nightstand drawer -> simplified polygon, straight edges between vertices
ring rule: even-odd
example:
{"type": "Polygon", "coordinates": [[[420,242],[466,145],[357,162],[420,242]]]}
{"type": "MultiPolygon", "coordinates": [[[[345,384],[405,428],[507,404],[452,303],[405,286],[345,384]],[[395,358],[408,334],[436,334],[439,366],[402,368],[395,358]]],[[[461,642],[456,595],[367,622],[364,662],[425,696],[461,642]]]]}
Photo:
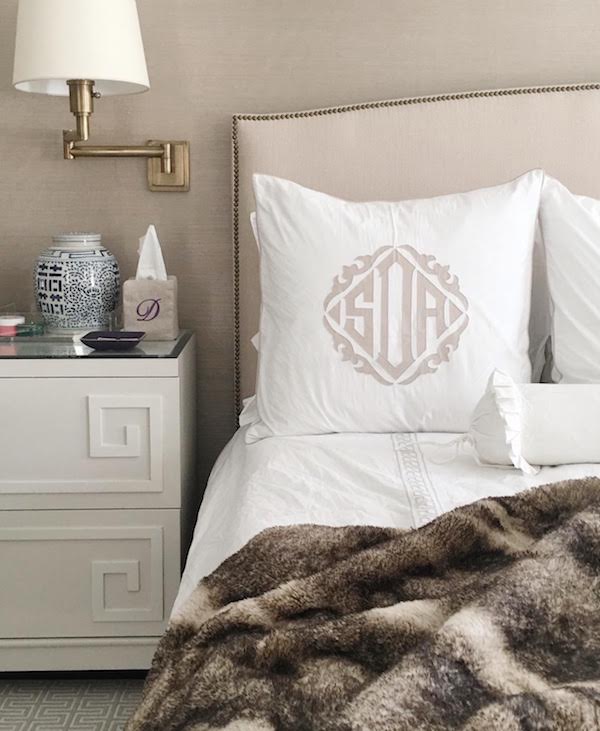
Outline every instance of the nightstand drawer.
{"type": "Polygon", "coordinates": [[[29,508],[176,507],[180,506],[180,431],[179,380],[175,378],[0,378],[0,508],[9,509],[29,508]]]}
{"type": "Polygon", "coordinates": [[[153,636],[162,634],[177,590],[179,574],[179,510],[114,510],[76,511],[13,511],[0,513],[0,585],[3,591],[0,606],[0,639],[25,638],[153,636]]]}

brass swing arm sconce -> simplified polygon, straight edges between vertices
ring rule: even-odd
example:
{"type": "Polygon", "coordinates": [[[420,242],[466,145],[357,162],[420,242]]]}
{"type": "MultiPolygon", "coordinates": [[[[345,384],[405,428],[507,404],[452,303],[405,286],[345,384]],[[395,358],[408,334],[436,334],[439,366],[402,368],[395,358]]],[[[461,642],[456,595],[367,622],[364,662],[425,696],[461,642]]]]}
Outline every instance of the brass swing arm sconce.
{"type": "Polygon", "coordinates": [[[100,93],[94,91],[94,81],[85,79],[67,80],[69,89],[70,109],[76,119],[76,130],[63,130],[64,158],[69,160],[88,157],[117,157],[148,158],[148,188],[153,191],[164,191],[181,192],[189,190],[190,167],[189,141],[171,141],[149,140],[147,144],[139,146],[117,145],[83,145],[77,144],[88,140],[90,131],[90,117],[94,110],[94,99],[101,97],[100,93]]]}

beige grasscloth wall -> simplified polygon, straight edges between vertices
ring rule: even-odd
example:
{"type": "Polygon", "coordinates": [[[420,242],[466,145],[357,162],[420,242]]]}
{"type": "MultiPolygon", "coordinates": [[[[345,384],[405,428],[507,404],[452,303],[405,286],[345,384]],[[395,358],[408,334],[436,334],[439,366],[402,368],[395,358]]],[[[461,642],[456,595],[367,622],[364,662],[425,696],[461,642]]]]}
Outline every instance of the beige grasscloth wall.
{"type": "Polygon", "coordinates": [[[124,277],[133,274],[137,239],[151,221],[157,225],[169,270],[179,278],[182,323],[196,331],[198,338],[199,475],[203,482],[216,455],[233,431],[230,206],[230,117],[235,112],[284,111],[394,97],[499,86],[547,84],[600,79],[600,3],[596,0],[138,0],[152,87],[146,95],[99,100],[93,122],[94,141],[141,142],[147,138],[190,139],[192,147],[192,188],[188,194],[160,194],[147,192],[142,161],[62,161],[60,130],[71,123],[66,100],[20,93],[10,87],[17,0],[0,0],[0,304],[13,301],[24,307],[31,302],[31,271],[35,256],[52,233],[67,230],[98,230],[118,257],[124,277]]]}

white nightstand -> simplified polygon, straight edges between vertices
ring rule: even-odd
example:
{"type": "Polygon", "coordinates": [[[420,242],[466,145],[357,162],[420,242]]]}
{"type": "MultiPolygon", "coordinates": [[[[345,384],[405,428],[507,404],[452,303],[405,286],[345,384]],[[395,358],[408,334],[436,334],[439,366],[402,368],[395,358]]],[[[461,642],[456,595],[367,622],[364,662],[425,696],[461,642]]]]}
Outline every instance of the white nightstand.
{"type": "Polygon", "coordinates": [[[138,350],[122,356],[95,355],[85,346],[68,342],[0,342],[0,671],[147,668],[159,638],[165,628],[179,582],[182,557],[196,513],[199,493],[195,478],[195,408],[194,337],[186,331],[174,342],[143,342],[138,350]]]}

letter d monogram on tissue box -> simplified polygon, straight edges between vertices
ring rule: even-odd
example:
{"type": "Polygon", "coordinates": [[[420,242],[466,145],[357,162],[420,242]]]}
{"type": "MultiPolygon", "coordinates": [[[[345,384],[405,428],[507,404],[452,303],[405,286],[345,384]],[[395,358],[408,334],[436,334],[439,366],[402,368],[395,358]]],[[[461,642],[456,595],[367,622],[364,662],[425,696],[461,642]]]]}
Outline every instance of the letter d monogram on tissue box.
{"type": "Polygon", "coordinates": [[[144,237],[140,238],[139,260],[135,279],[127,279],[123,285],[123,309],[124,329],[134,331],[145,331],[147,340],[172,340],[177,338],[179,333],[177,301],[177,277],[167,275],[160,245],[155,228],[152,224],[144,237]]]}

